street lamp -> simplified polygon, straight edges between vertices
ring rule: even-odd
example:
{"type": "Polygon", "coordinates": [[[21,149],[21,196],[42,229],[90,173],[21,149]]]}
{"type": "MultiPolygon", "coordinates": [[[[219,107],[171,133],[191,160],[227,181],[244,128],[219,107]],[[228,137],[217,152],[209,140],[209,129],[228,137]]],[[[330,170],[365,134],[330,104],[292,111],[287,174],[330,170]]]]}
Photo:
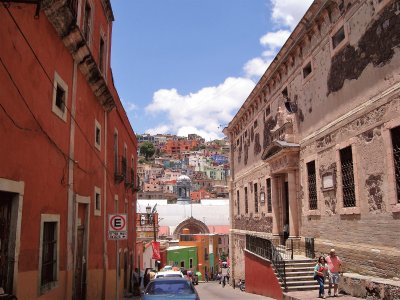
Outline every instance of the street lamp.
{"type": "MultiPolygon", "coordinates": [[[[156,204],[152,209],[149,203],[146,207],[146,212],[148,216],[148,224],[153,224],[154,242],[156,242],[157,238],[156,229],[156,225],[155,212],[156,204]]],[[[155,267],[157,271],[158,269],[158,265],[159,263],[156,259],[155,262],[155,267]]]]}
{"type": "Polygon", "coordinates": [[[146,205],[146,212],[148,216],[148,222],[149,224],[153,224],[153,228],[154,240],[155,241],[157,240],[156,233],[155,211],[155,207],[154,206],[153,211],[149,203],[147,207],[146,205]]]}

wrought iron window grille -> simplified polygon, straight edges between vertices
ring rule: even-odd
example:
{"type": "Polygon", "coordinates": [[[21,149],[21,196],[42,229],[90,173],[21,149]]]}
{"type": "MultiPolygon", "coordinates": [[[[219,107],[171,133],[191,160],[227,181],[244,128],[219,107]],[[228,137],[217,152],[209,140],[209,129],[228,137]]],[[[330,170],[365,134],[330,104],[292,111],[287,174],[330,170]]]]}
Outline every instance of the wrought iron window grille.
{"type": "Polygon", "coordinates": [[[308,190],[308,194],[309,210],[317,210],[318,208],[317,190],[316,179],[316,172],[315,161],[310,161],[312,162],[307,163],[307,170],[308,190]]]}
{"type": "Polygon", "coordinates": [[[340,150],[341,169],[342,179],[343,204],[344,207],[356,207],[355,186],[354,179],[353,162],[351,146],[345,148],[340,150]]]}

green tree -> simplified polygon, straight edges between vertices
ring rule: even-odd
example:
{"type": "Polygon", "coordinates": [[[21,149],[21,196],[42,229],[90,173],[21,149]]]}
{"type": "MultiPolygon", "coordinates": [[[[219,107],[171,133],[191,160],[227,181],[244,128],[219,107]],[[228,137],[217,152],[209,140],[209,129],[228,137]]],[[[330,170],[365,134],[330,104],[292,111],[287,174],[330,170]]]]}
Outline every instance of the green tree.
{"type": "Polygon", "coordinates": [[[148,160],[153,156],[155,152],[155,149],[154,145],[150,142],[144,142],[140,147],[140,153],[145,156],[146,160],[148,160]]]}

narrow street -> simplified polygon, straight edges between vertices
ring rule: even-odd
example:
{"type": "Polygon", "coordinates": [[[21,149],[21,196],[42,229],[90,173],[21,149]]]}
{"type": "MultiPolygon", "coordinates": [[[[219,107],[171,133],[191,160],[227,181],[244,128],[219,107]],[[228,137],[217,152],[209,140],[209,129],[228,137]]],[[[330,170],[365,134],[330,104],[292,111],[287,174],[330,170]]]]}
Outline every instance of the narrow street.
{"type": "Polygon", "coordinates": [[[196,290],[197,290],[201,300],[206,300],[229,299],[273,299],[266,297],[252,294],[240,291],[238,288],[234,289],[230,285],[226,285],[224,288],[217,282],[212,281],[207,283],[201,282],[196,286],[196,290]]]}

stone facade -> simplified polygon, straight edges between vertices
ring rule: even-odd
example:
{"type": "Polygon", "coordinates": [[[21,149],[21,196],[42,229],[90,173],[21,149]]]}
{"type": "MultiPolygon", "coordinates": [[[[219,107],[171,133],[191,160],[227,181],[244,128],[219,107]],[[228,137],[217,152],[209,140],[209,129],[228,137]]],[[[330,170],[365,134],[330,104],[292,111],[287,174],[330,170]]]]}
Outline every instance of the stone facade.
{"type": "Polygon", "coordinates": [[[399,2],[390,0],[378,1],[325,1],[315,0],[312,5],[224,132],[231,141],[231,214],[232,232],[231,253],[234,264],[232,269],[233,277],[238,279],[242,275],[243,251],[240,242],[246,234],[254,235],[265,234],[273,236],[282,235],[286,227],[291,238],[301,239],[300,245],[304,245],[304,238],[314,238],[316,254],[325,253],[334,247],[345,263],[346,271],[387,278],[400,277],[399,269],[389,265],[400,265],[400,240],[397,235],[400,228],[399,158],[395,155],[400,116],[400,40],[397,29],[400,25],[399,2]]]}

